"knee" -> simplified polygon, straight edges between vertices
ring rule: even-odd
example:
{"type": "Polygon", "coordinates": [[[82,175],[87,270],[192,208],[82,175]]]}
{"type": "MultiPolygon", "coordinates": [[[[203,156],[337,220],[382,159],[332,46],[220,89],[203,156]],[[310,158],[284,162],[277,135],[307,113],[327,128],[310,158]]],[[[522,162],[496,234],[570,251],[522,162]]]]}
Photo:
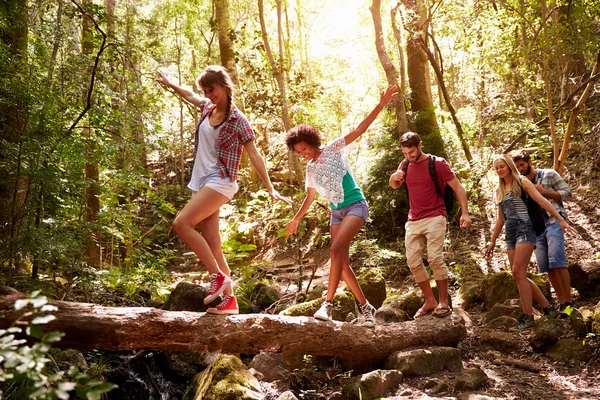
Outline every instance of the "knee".
{"type": "Polygon", "coordinates": [[[331,244],[330,251],[330,257],[338,257],[342,255],[345,251],[345,250],[349,248],[346,244],[342,243],[336,241],[331,244]]]}
{"type": "Polygon", "coordinates": [[[173,222],[172,225],[174,231],[180,236],[187,229],[191,227],[193,230],[193,226],[184,218],[179,217],[181,216],[177,216],[173,222]]]}
{"type": "Polygon", "coordinates": [[[513,268],[512,271],[512,277],[514,281],[519,281],[527,279],[526,273],[524,269],[520,268],[513,268]]]}

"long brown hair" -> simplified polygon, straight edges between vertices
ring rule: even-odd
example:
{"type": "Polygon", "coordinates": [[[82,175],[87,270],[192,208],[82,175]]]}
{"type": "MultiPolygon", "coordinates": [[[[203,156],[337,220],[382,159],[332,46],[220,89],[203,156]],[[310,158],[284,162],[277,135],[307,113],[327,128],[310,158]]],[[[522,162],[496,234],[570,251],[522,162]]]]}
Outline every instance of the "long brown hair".
{"type": "Polygon", "coordinates": [[[224,67],[217,65],[210,65],[205,68],[196,81],[197,87],[202,87],[213,88],[217,86],[221,86],[225,88],[227,93],[228,98],[227,107],[224,120],[218,125],[220,126],[228,119],[233,102],[234,85],[227,71],[224,67]]]}

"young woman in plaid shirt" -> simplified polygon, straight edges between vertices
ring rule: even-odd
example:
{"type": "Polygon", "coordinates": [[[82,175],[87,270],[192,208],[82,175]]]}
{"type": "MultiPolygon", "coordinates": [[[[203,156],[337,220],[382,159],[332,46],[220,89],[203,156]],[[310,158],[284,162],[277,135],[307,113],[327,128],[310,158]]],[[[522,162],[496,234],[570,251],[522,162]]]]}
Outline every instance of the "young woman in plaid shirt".
{"type": "Polygon", "coordinates": [[[167,74],[159,71],[156,81],[165,87],[170,89],[201,110],[200,122],[195,132],[194,165],[191,179],[188,186],[194,193],[190,200],[177,216],[173,224],[174,230],[191,248],[210,272],[211,286],[204,303],[208,304],[224,293],[224,300],[217,307],[209,308],[207,312],[217,314],[238,314],[239,310],[232,288],[229,267],[222,251],[219,229],[219,211],[221,206],[230,201],[238,189],[237,181],[240,162],[243,150],[247,151],[250,160],[266,187],[272,199],[283,201],[291,205],[291,200],[280,195],[274,188],[269,178],[264,160],[255,145],[255,135],[246,117],[233,103],[233,84],[225,68],[218,66],[208,66],[195,82],[203,90],[205,97],[201,97],[192,91],[177,85],[170,81],[167,74]],[[194,229],[197,224],[201,234],[194,229]]]}

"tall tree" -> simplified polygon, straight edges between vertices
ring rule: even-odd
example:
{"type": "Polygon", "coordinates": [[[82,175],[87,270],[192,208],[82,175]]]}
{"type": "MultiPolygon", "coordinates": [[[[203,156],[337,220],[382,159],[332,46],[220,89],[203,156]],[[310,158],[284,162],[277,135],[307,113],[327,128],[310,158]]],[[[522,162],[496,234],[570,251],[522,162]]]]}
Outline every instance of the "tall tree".
{"type": "Polygon", "coordinates": [[[407,12],[407,19],[405,27],[407,31],[407,69],[411,94],[410,98],[411,110],[415,113],[414,130],[421,136],[425,151],[444,157],[447,155],[436,118],[432,97],[428,59],[427,55],[423,48],[422,43],[428,41],[426,36],[428,21],[427,10],[423,0],[402,0],[407,12]]]}
{"type": "MultiPolygon", "coordinates": [[[[403,85],[398,85],[397,71],[388,54],[385,47],[384,37],[381,18],[381,0],[373,0],[370,10],[372,15],[375,31],[375,41],[378,57],[385,72],[388,84],[398,86],[403,90],[404,89],[403,85]]],[[[399,95],[393,100],[399,137],[404,133],[408,131],[408,124],[406,114],[404,92],[399,90],[399,95]]],[[[404,59],[400,58],[400,63],[402,63],[404,59]]],[[[400,69],[403,70],[403,65],[400,69]]]]}

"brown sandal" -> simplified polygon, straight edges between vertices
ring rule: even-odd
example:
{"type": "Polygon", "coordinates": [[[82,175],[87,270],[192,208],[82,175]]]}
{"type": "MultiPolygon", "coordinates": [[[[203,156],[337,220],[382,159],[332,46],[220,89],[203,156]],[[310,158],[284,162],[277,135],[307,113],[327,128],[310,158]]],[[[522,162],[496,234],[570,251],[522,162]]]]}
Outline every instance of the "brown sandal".
{"type": "Polygon", "coordinates": [[[417,319],[425,316],[431,313],[436,309],[434,308],[432,308],[426,309],[422,307],[415,313],[416,314],[412,317],[415,319],[417,319]]]}
{"type": "Polygon", "coordinates": [[[437,306],[433,312],[433,314],[434,316],[442,318],[447,316],[451,314],[452,310],[447,306],[437,306]]]}

